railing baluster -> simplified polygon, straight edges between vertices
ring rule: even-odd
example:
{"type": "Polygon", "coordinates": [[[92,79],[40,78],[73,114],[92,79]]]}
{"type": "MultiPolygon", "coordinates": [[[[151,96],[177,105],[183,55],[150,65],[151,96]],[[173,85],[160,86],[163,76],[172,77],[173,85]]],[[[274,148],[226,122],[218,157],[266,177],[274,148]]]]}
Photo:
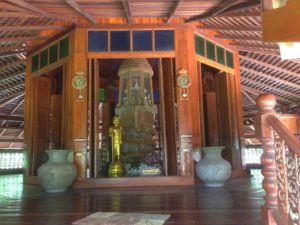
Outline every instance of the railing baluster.
{"type": "Polygon", "coordinates": [[[276,103],[276,99],[274,95],[269,94],[265,94],[259,96],[256,101],[257,105],[259,109],[259,113],[257,114],[255,123],[257,139],[258,137],[262,143],[263,153],[261,159],[262,169],[262,173],[264,177],[262,185],[266,193],[265,199],[265,203],[262,208],[262,217],[264,225],[276,224],[272,214],[272,210],[277,208],[277,195],[276,172],[275,155],[273,135],[273,129],[268,123],[266,119],[268,115],[276,114],[274,110],[276,103]]]}

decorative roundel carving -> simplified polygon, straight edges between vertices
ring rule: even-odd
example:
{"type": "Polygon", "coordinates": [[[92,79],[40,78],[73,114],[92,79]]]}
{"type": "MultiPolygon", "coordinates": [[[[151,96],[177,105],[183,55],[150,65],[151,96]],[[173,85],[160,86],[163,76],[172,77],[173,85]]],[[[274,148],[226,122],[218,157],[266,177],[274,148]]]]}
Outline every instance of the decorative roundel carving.
{"type": "Polygon", "coordinates": [[[72,80],[72,86],[76,89],[81,90],[86,87],[87,84],[86,79],[83,72],[77,72],[75,77],[72,80]]]}

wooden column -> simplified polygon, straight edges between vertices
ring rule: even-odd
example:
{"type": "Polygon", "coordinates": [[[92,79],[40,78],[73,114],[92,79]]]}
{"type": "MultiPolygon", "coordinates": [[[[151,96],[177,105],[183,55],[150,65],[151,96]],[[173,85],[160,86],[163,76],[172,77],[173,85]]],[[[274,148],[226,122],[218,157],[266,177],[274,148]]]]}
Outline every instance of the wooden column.
{"type": "MultiPolygon", "coordinates": [[[[234,78],[235,76],[235,84],[234,82],[235,88],[236,110],[237,119],[238,127],[238,133],[239,139],[238,137],[239,143],[239,148],[238,146],[240,153],[241,153],[245,147],[244,131],[243,114],[242,95],[241,87],[240,68],[240,64],[239,55],[238,51],[234,51],[234,69],[235,73],[234,78]]],[[[242,160],[240,163],[243,168],[242,162],[242,160]]]]}
{"type": "Polygon", "coordinates": [[[69,98],[71,110],[70,115],[71,138],[71,142],[73,147],[74,153],[74,163],[76,164],[78,171],[77,179],[86,179],[86,170],[87,166],[86,162],[87,146],[87,88],[85,87],[82,91],[83,98],[81,100],[79,97],[79,90],[74,89],[72,86],[72,80],[76,75],[77,72],[82,72],[87,81],[87,38],[86,29],[82,28],[76,28],[70,36],[70,60],[68,74],[68,91],[70,94],[70,98],[69,98]]]}
{"type": "Polygon", "coordinates": [[[262,215],[263,221],[265,225],[269,225],[276,224],[272,216],[272,209],[276,209],[277,205],[277,192],[276,175],[275,152],[274,146],[273,131],[272,127],[268,125],[267,120],[268,115],[276,115],[274,108],[276,104],[276,99],[274,95],[269,94],[265,94],[259,96],[256,101],[259,111],[255,119],[255,125],[256,135],[258,139],[262,142],[263,154],[261,158],[262,169],[262,173],[264,177],[262,185],[266,193],[265,198],[265,203],[262,208],[262,215]]]}
{"type": "Polygon", "coordinates": [[[24,159],[25,176],[31,176],[34,174],[33,167],[34,169],[33,156],[34,155],[33,148],[33,140],[34,118],[33,120],[34,112],[34,107],[32,107],[34,102],[34,95],[35,97],[34,91],[35,91],[33,82],[30,77],[31,73],[32,62],[32,58],[28,56],[26,65],[25,84],[25,89],[24,116],[24,155],[25,161],[24,159]]]}
{"type": "Polygon", "coordinates": [[[175,108],[174,101],[175,103],[174,82],[174,74],[173,63],[172,58],[162,58],[161,61],[161,67],[162,71],[161,78],[162,92],[161,97],[163,98],[162,103],[162,109],[164,117],[165,144],[167,155],[167,164],[168,172],[167,170],[168,175],[177,175],[177,150],[176,139],[175,108]]]}
{"type": "Polygon", "coordinates": [[[194,41],[194,31],[183,28],[177,28],[175,31],[175,45],[176,49],[175,53],[176,57],[176,71],[183,69],[187,70],[191,80],[191,86],[187,89],[188,93],[188,97],[183,99],[180,95],[180,91],[178,86],[177,89],[177,95],[178,117],[178,126],[180,149],[180,166],[179,171],[181,176],[193,176],[194,170],[194,163],[192,153],[192,148],[200,145],[200,125],[199,123],[200,119],[199,108],[198,93],[199,95],[198,86],[198,78],[196,72],[196,63],[194,41]]]}

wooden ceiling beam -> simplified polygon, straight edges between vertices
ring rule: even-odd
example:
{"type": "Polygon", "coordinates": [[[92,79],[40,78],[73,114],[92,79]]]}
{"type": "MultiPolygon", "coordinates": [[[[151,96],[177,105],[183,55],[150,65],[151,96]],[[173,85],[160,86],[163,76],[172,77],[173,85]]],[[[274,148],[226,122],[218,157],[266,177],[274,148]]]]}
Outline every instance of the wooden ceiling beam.
{"type": "Polygon", "coordinates": [[[265,50],[260,49],[247,47],[248,48],[242,47],[238,47],[238,51],[246,52],[257,53],[267,55],[278,56],[280,55],[279,51],[269,50],[263,49],[265,50]]]}
{"type": "Polygon", "coordinates": [[[18,12],[0,12],[0,17],[31,17],[29,18],[38,17],[42,17],[41,15],[33,14],[34,13],[18,12]]]}
{"type": "Polygon", "coordinates": [[[237,13],[237,12],[241,13],[242,10],[245,10],[250,9],[254,7],[258,6],[262,3],[261,2],[260,0],[248,0],[239,4],[237,4],[228,9],[222,13],[222,17],[224,15],[228,15],[233,13],[237,13]]]}
{"type": "Polygon", "coordinates": [[[24,117],[19,116],[15,116],[7,115],[0,114],[0,120],[15,121],[23,122],[24,121],[24,117]]]}
{"type": "Polygon", "coordinates": [[[20,106],[24,104],[24,99],[23,97],[20,101],[14,108],[10,113],[9,115],[12,115],[18,110],[20,106]]]}
{"type": "Polygon", "coordinates": [[[9,42],[22,42],[36,40],[43,40],[47,39],[47,37],[33,36],[29,36],[25,37],[4,37],[0,38],[0,42],[4,43],[9,42]]]}
{"type": "Polygon", "coordinates": [[[96,21],[94,17],[93,17],[87,12],[83,9],[82,8],[76,1],[72,0],[64,0],[65,2],[66,3],[73,8],[73,9],[86,18],[91,22],[95,24],[96,24],[96,21]]]}
{"type": "Polygon", "coordinates": [[[19,126],[11,125],[0,125],[0,129],[16,130],[23,130],[24,128],[19,126]]]}
{"type": "Polygon", "coordinates": [[[69,17],[59,15],[55,14],[51,14],[34,6],[33,5],[28,3],[24,1],[16,0],[5,0],[5,1],[23,8],[27,10],[38,14],[44,17],[49,19],[53,19],[65,21],[70,22],[75,22],[75,20],[69,17]]]}
{"type": "Polygon", "coordinates": [[[250,48],[254,48],[265,49],[278,50],[279,52],[279,47],[277,46],[266,45],[260,44],[255,44],[241,43],[233,42],[235,43],[230,43],[230,45],[238,47],[250,48]]]}
{"type": "Polygon", "coordinates": [[[194,16],[191,17],[184,21],[186,22],[186,23],[208,18],[213,17],[218,17],[234,13],[239,12],[242,10],[248,9],[258,5],[260,4],[260,0],[249,0],[245,2],[243,2],[239,4],[234,4],[238,1],[230,1],[228,0],[223,2],[224,6],[224,9],[220,8],[216,9],[213,11],[206,13],[194,16]]]}
{"type": "Polygon", "coordinates": [[[21,72],[16,72],[16,73],[1,77],[0,78],[0,82],[6,80],[17,77],[18,76],[24,76],[25,74],[25,72],[23,71],[21,72]]]}
{"type": "Polygon", "coordinates": [[[289,95],[289,96],[297,98],[300,100],[300,95],[290,91],[290,92],[276,87],[265,83],[259,82],[258,81],[243,77],[241,77],[241,82],[242,84],[244,80],[245,81],[249,83],[252,83],[262,88],[268,88],[281,93],[285,95],[289,95]]]}
{"type": "MultiPolygon", "coordinates": [[[[262,92],[252,88],[246,86],[242,84],[241,87],[249,92],[257,96],[261,94],[262,94],[262,92]]],[[[286,105],[279,102],[279,101],[284,102],[286,102],[290,104],[294,104],[295,103],[291,101],[278,96],[276,96],[277,100],[280,100],[276,103],[279,105],[286,105]]]]}
{"type": "Polygon", "coordinates": [[[31,10],[27,10],[24,8],[14,4],[7,2],[2,0],[1,2],[0,0],[0,9],[7,10],[12,11],[10,12],[26,13],[30,14],[34,14],[31,10]]]}
{"type": "Polygon", "coordinates": [[[209,11],[199,15],[193,16],[185,20],[185,23],[187,23],[201,20],[216,16],[223,12],[235,4],[236,4],[236,0],[226,0],[221,3],[216,7],[215,7],[211,10],[209,10],[209,11]]]}
{"type": "Polygon", "coordinates": [[[4,65],[0,65],[0,72],[2,71],[10,68],[17,65],[22,65],[20,64],[24,65],[26,61],[24,60],[18,60],[4,65]]]}
{"type": "Polygon", "coordinates": [[[245,36],[237,35],[220,34],[218,34],[214,36],[216,37],[215,38],[229,39],[232,40],[238,40],[253,41],[262,41],[262,38],[260,37],[245,36]]]}
{"type": "Polygon", "coordinates": [[[16,51],[4,52],[2,54],[0,51],[0,58],[8,57],[20,54],[23,54],[27,52],[27,50],[20,50],[16,51]]]}
{"type": "Polygon", "coordinates": [[[0,88],[0,93],[11,89],[19,86],[24,85],[24,81],[22,81],[17,83],[16,83],[12,85],[7,86],[3,88],[0,88]]]}
{"type": "Polygon", "coordinates": [[[20,94],[19,94],[15,96],[9,98],[4,101],[0,102],[0,108],[8,104],[18,98],[24,95],[26,93],[22,93],[20,94]]]}
{"type": "Polygon", "coordinates": [[[250,31],[261,32],[261,27],[257,26],[253,27],[249,26],[245,27],[239,26],[225,26],[209,25],[205,25],[197,27],[199,29],[206,29],[213,30],[230,31],[239,31],[241,32],[246,31],[250,31]]]}
{"type": "Polygon", "coordinates": [[[128,21],[128,23],[132,23],[133,22],[133,18],[132,13],[130,6],[130,0],[122,0],[122,4],[128,21]]]}
{"type": "Polygon", "coordinates": [[[171,20],[175,14],[179,6],[182,2],[182,0],[177,0],[174,5],[174,6],[171,11],[171,12],[166,21],[166,23],[170,23],[171,20]]]}
{"type": "Polygon", "coordinates": [[[23,143],[24,141],[24,139],[22,138],[0,138],[0,142],[3,143],[4,142],[11,143],[15,142],[13,143],[23,143]]]}
{"type": "MultiPolygon", "coordinates": [[[[267,79],[272,80],[276,82],[284,84],[289,86],[292,87],[299,89],[300,89],[300,85],[297,84],[293,82],[289,82],[289,81],[278,78],[267,74],[259,71],[257,71],[253,69],[248,68],[242,65],[241,64],[241,68],[242,70],[247,72],[251,74],[255,74],[255,75],[263,77],[267,79]]],[[[242,73],[241,75],[243,76],[242,73]]]]}
{"type": "Polygon", "coordinates": [[[66,27],[54,25],[41,25],[33,26],[35,25],[21,26],[16,26],[5,25],[1,26],[1,31],[20,31],[37,30],[62,30],[66,27]]]}
{"type": "Polygon", "coordinates": [[[247,90],[242,90],[242,92],[247,99],[252,103],[255,105],[256,105],[256,101],[245,91],[247,90]]]}
{"type": "Polygon", "coordinates": [[[272,64],[269,64],[261,60],[257,60],[252,58],[241,55],[239,55],[240,59],[245,60],[245,61],[254,63],[259,65],[264,66],[268,68],[270,68],[276,71],[291,75],[297,77],[299,77],[300,75],[299,73],[288,70],[272,64]]]}
{"type": "Polygon", "coordinates": [[[218,17],[261,17],[261,12],[259,11],[255,12],[235,12],[223,13],[219,15],[215,16],[218,17]]]}
{"type": "Polygon", "coordinates": [[[28,46],[16,45],[18,46],[12,46],[2,47],[0,48],[0,52],[4,52],[18,50],[24,50],[28,49],[28,46]]]}

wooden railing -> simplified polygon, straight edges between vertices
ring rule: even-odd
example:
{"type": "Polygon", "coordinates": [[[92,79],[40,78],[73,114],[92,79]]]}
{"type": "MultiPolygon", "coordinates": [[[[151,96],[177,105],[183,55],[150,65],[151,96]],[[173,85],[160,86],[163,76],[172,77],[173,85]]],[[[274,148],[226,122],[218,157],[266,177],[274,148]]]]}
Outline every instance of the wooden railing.
{"type": "Polygon", "coordinates": [[[263,154],[261,158],[262,172],[264,179],[262,185],[266,193],[265,199],[265,203],[262,208],[262,217],[265,225],[300,225],[300,142],[295,135],[300,133],[300,117],[295,115],[284,115],[276,114],[274,108],[276,104],[276,100],[275,96],[269,94],[259,95],[256,101],[259,111],[256,117],[255,126],[257,138],[262,142],[263,154]]]}

